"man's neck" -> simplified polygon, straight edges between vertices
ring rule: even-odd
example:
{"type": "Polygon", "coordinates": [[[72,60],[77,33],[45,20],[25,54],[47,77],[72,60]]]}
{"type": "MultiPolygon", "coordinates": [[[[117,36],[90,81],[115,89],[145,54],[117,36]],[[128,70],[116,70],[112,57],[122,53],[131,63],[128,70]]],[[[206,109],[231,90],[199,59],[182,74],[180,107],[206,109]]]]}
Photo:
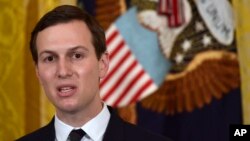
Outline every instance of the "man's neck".
{"type": "Polygon", "coordinates": [[[86,107],[78,111],[74,112],[67,112],[59,110],[56,110],[56,114],[59,119],[67,124],[72,126],[75,127],[80,127],[84,125],[87,122],[93,118],[100,113],[103,107],[103,103],[100,102],[98,105],[99,106],[94,106],[86,107]]]}

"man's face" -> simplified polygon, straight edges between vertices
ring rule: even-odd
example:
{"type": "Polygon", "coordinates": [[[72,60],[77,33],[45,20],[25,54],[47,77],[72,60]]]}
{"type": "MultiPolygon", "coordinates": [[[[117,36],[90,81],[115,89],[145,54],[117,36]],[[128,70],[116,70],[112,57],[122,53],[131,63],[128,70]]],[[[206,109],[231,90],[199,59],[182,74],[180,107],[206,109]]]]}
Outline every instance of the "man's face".
{"type": "Polygon", "coordinates": [[[94,47],[92,41],[91,33],[84,22],[76,20],[73,21],[59,24],[49,27],[38,33],[37,39],[37,43],[38,61],[36,68],[37,74],[40,81],[48,98],[55,106],[58,112],[76,112],[80,110],[85,110],[93,108],[98,105],[101,101],[99,94],[99,79],[105,76],[108,68],[108,54],[106,53],[101,56],[100,60],[97,59],[94,47]]]}

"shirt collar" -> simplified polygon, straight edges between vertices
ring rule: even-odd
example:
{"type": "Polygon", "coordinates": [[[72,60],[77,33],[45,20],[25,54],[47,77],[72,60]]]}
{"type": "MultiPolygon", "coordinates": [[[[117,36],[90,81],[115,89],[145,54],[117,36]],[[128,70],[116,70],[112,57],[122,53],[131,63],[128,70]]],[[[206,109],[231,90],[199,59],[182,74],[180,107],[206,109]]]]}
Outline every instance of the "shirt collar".
{"type": "Polygon", "coordinates": [[[82,127],[82,128],[90,137],[91,138],[95,141],[101,141],[103,137],[105,131],[107,127],[110,117],[110,113],[108,109],[106,104],[104,104],[102,111],[95,117],[89,121],[83,126],[82,127]]]}
{"type": "MultiPolygon", "coordinates": [[[[95,141],[101,141],[103,138],[104,133],[107,127],[110,117],[110,113],[108,109],[106,104],[103,104],[103,106],[102,110],[99,114],[89,121],[82,126],[81,129],[83,129],[89,137],[95,141]]],[[[62,121],[55,115],[55,127],[56,137],[58,141],[63,141],[67,140],[67,138],[69,134],[69,133],[75,128],[69,125],[68,125],[62,121]]]]}
{"type": "Polygon", "coordinates": [[[69,134],[73,128],[72,126],[66,124],[57,117],[57,115],[55,115],[55,124],[54,122],[55,126],[56,140],[59,141],[66,141],[67,139],[69,134]]]}

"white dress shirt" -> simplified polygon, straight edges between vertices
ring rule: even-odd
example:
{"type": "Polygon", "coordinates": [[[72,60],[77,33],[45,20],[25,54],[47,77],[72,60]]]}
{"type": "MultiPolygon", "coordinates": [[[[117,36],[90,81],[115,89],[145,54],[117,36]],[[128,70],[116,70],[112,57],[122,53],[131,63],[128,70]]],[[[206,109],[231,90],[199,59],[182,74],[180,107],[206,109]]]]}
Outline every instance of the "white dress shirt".
{"type": "Polygon", "coordinates": [[[95,117],[86,123],[81,127],[73,127],[67,124],[62,121],[55,115],[55,121],[54,123],[55,127],[56,141],[67,141],[68,136],[73,129],[83,129],[86,133],[86,135],[80,140],[83,141],[102,141],[103,139],[104,133],[106,130],[110,117],[110,113],[108,109],[106,104],[103,104],[103,108],[101,112],[95,117]]]}

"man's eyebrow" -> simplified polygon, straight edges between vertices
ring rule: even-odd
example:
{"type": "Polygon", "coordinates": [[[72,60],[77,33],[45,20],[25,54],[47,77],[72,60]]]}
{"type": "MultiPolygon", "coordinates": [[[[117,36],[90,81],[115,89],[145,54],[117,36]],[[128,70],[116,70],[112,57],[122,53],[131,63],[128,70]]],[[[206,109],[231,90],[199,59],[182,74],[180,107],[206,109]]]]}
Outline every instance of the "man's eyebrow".
{"type": "Polygon", "coordinates": [[[54,51],[46,50],[41,52],[40,51],[39,56],[42,56],[44,54],[56,54],[54,51]]]}
{"type": "Polygon", "coordinates": [[[87,47],[83,46],[75,46],[77,47],[73,47],[69,50],[72,51],[74,51],[79,49],[83,49],[83,50],[88,52],[89,51],[87,47]]]}
{"type": "MultiPolygon", "coordinates": [[[[89,49],[87,47],[83,46],[74,46],[76,47],[68,48],[70,49],[66,52],[70,52],[75,51],[80,49],[81,50],[85,50],[83,51],[89,52],[89,49]]],[[[40,56],[44,54],[56,54],[56,52],[51,50],[45,50],[41,52],[40,51],[39,56],[40,56]]]]}

